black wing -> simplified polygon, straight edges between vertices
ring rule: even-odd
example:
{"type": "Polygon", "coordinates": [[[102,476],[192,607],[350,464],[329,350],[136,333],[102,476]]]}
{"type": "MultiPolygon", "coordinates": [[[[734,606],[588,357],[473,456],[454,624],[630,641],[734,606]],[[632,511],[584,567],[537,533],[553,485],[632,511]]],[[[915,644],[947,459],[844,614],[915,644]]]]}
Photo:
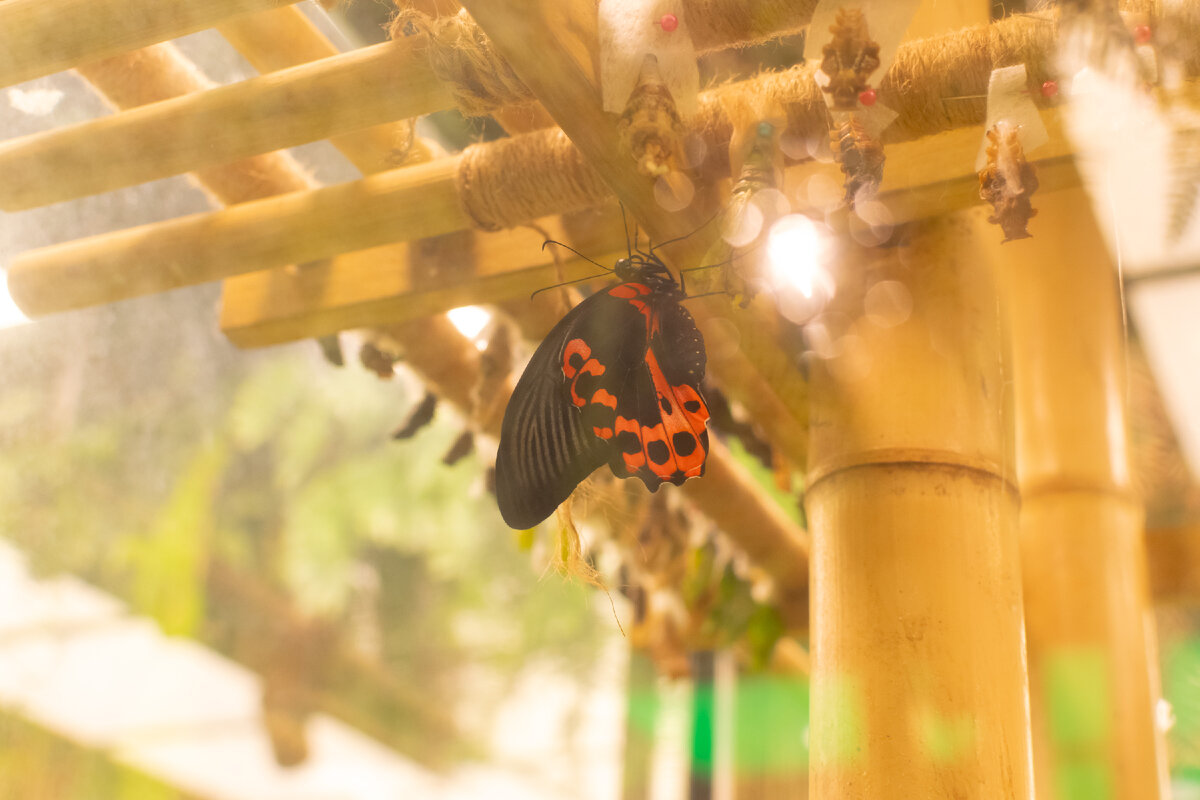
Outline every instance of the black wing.
{"type": "Polygon", "coordinates": [[[606,399],[622,395],[624,383],[644,356],[647,338],[645,317],[629,303],[602,291],[584,300],[562,319],[539,345],[513,392],[504,416],[496,464],[496,494],[501,515],[511,528],[530,528],[551,514],[592,471],[609,461],[613,448],[611,429],[605,437],[606,399]]]}

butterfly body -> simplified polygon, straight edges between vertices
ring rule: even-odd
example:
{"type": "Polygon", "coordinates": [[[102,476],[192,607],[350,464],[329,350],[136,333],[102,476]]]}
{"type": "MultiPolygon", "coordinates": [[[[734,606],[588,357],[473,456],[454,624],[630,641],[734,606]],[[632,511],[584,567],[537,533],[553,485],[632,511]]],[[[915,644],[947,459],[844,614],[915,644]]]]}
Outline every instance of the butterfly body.
{"type": "Polygon", "coordinates": [[[618,477],[638,477],[654,492],[664,481],[677,485],[703,474],[708,450],[708,409],[699,389],[706,363],[703,340],[690,314],[679,302],[687,295],[655,255],[636,253],[617,262],[615,272],[621,282],[586,298],[562,319],[539,346],[515,388],[503,421],[496,466],[497,499],[503,518],[513,528],[529,528],[548,516],[590,472],[607,463],[618,477]]]}

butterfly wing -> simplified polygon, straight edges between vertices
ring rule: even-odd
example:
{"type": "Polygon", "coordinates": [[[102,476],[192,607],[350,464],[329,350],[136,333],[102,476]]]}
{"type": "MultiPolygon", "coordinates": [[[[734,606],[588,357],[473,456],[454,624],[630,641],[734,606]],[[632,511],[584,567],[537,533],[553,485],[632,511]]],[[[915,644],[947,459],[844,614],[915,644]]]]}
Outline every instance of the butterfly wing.
{"type": "Polygon", "coordinates": [[[709,445],[707,428],[708,408],[698,388],[705,372],[706,360],[702,337],[691,316],[674,298],[654,295],[646,298],[646,316],[649,321],[649,332],[641,357],[629,372],[620,391],[614,424],[615,449],[610,458],[610,466],[618,476],[639,478],[654,492],[665,480],[680,486],[687,478],[703,476],[709,445]]]}
{"type": "Polygon", "coordinates": [[[585,299],[561,320],[538,347],[517,384],[505,412],[496,463],[496,494],[502,517],[512,528],[527,529],[549,516],[591,472],[608,461],[613,448],[610,416],[622,391],[620,387],[639,359],[646,340],[644,315],[608,290],[585,299]]]}

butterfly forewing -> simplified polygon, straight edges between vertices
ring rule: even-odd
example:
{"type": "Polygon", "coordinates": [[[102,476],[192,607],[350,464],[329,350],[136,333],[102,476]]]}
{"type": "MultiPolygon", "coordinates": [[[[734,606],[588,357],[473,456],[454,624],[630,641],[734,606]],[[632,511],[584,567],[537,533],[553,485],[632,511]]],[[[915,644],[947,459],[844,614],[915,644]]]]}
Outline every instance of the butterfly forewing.
{"type": "Polygon", "coordinates": [[[602,391],[615,396],[613,388],[604,388],[637,348],[630,348],[627,328],[640,325],[641,316],[626,304],[602,292],[585,299],[557,324],[536,350],[514,390],[503,421],[496,466],[497,499],[502,516],[512,528],[529,528],[541,521],[568,497],[578,483],[607,461],[612,444],[596,434],[597,421],[592,399],[607,400],[602,391]]]}

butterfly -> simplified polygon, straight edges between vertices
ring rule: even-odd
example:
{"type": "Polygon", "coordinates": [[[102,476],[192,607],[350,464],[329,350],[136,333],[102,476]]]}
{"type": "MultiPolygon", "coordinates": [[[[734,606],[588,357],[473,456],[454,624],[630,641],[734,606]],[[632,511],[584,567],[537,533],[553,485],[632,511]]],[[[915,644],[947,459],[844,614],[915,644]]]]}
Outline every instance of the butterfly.
{"type": "Polygon", "coordinates": [[[513,391],[503,420],[495,470],[497,503],[505,523],[516,529],[530,528],[549,516],[589,474],[606,463],[618,477],[637,477],[653,492],[665,481],[680,486],[686,479],[703,475],[709,447],[708,408],[698,386],[705,375],[706,357],[703,339],[690,313],[679,303],[687,295],[652,248],[647,252],[636,249],[617,261],[613,271],[621,282],[587,297],[558,322],[536,350],[513,391]]]}

